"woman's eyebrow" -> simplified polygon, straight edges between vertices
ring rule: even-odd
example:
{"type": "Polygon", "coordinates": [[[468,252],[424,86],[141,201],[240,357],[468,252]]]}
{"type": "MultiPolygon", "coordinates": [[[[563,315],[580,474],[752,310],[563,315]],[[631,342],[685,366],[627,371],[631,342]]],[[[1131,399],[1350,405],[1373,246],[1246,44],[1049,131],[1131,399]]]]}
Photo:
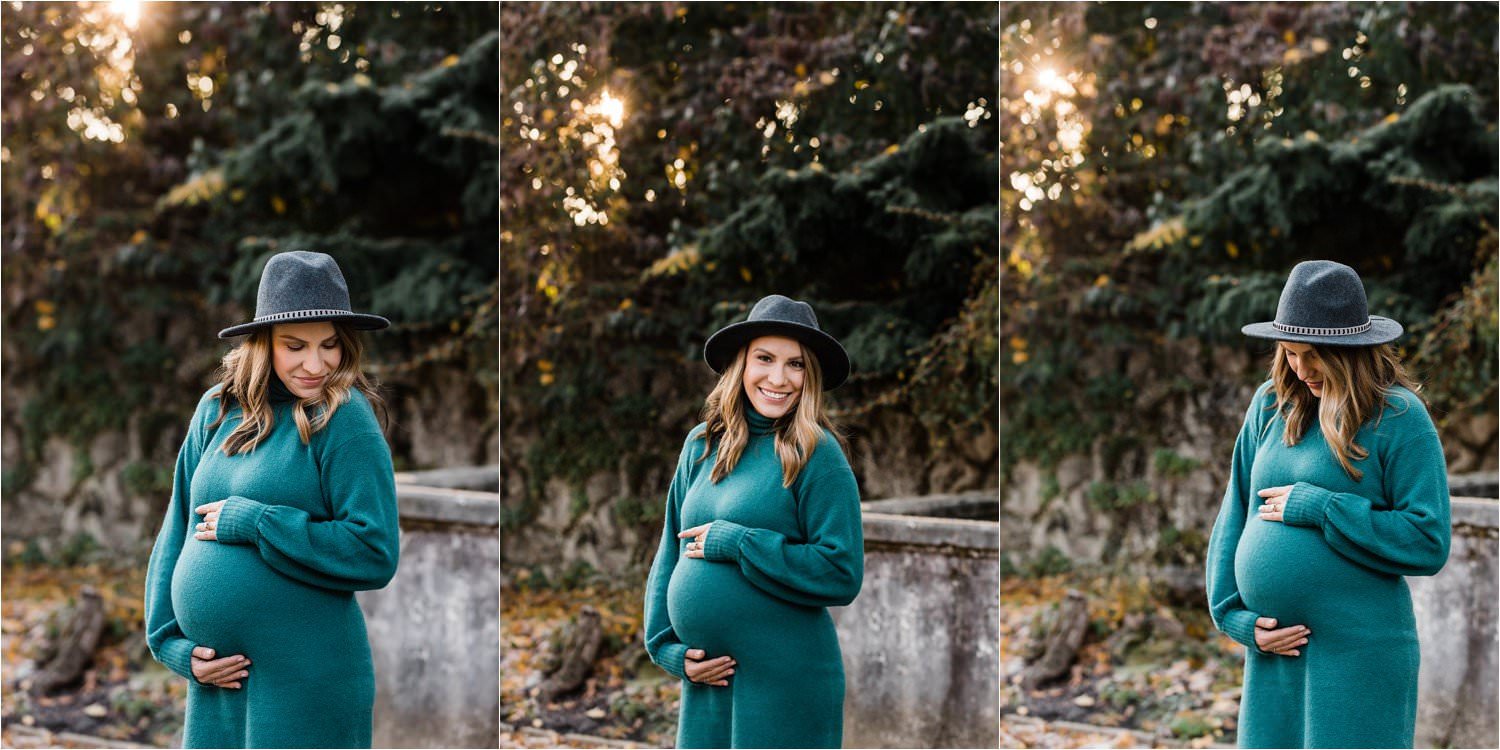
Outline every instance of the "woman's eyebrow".
{"type": "MultiPolygon", "coordinates": [[[[776,358],[777,356],[775,353],[760,347],[756,347],[752,353],[763,353],[776,358]]],[[[792,355],[786,358],[793,361],[800,361],[803,357],[800,355],[792,355]]]]}
{"type": "MultiPolygon", "coordinates": [[[[289,334],[280,334],[279,338],[293,342],[300,343],[308,343],[308,342],[293,335],[289,334]]],[[[323,340],[324,344],[337,340],[337,333],[323,340]]]]}

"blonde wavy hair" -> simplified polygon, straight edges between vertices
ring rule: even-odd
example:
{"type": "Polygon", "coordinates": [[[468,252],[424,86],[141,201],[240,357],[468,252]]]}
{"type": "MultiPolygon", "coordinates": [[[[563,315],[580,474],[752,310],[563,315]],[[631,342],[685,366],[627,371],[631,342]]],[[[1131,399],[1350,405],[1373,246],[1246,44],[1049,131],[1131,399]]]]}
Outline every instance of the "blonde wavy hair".
{"type": "MultiPolygon", "coordinates": [[[[748,351],[748,343],[736,354],[705,401],[701,416],[708,426],[698,437],[705,441],[704,452],[696,461],[705,461],[717,443],[719,449],[710,477],[715,484],[731,473],[742,456],[750,438],[747,411],[753,408],[745,391],[743,381],[748,351]]],[[[826,427],[842,447],[844,442],[828,416],[824,405],[821,367],[813,353],[799,342],[804,368],[803,385],[796,403],[789,412],[774,422],[775,447],[783,469],[783,485],[790,487],[808,462],[826,427]]]]}
{"type": "Polygon", "coordinates": [[[1323,396],[1316,399],[1288,362],[1284,342],[1278,344],[1272,357],[1270,372],[1276,398],[1271,408],[1286,419],[1282,443],[1293,447],[1304,437],[1315,414],[1325,440],[1348,475],[1358,482],[1364,473],[1352,465],[1353,461],[1367,458],[1368,450],[1354,442],[1355,434],[1372,417],[1378,425],[1390,388],[1400,385],[1419,395],[1421,387],[1408,373],[1394,347],[1389,344],[1359,347],[1311,346],[1318,358],[1318,368],[1323,377],[1323,396]]]}
{"type": "MultiPolygon", "coordinates": [[[[266,326],[246,336],[244,341],[225,355],[216,374],[222,387],[215,396],[221,403],[218,417],[208,429],[212,430],[222,424],[233,404],[241,406],[244,416],[241,422],[222,443],[221,448],[226,456],[250,452],[271,433],[274,426],[274,412],[270,399],[270,379],[273,373],[273,326],[266,326]]],[[[378,394],[377,387],[362,370],[363,345],[355,330],[336,320],[333,325],[342,354],[340,364],[332,370],[319,396],[311,398],[297,398],[292,407],[292,415],[302,442],[307,445],[312,435],[326,427],[339,407],[348,401],[351,389],[357,389],[366,396],[377,413],[386,416],[384,399],[378,394]]]]}

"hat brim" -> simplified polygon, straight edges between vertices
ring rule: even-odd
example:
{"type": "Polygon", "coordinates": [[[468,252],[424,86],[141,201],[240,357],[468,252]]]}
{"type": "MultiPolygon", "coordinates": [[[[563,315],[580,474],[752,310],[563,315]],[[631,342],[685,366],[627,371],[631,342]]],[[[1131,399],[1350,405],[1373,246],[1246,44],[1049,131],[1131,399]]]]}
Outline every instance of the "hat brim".
{"type": "Polygon", "coordinates": [[[1242,327],[1242,333],[1247,336],[1264,339],[1329,346],[1353,347],[1358,346],[1373,346],[1391,342],[1403,335],[1404,329],[1400,323],[1392,319],[1370,315],[1371,329],[1362,333],[1344,336],[1323,336],[1288,333],[1277,329],[1269,322],[1256,323],[1242,327]]]}
{"type": "Polygon", "coordinates": [[[848,354],[837,340],[821,330],[796,323],[779,321],[746,321],[724,327],[709,337],[704,348],[704,361],[717,373],[722,373],[736,353],[749,342],[761,336],[773,335],[791,337],[810,349],[816,357],[823,374],[823,390],[831,390],[843,384],[850,373],[851,366],[848,354]]]}
{"type": "Polygon", "coordinates": [[[361,313],[344,312],[335,314],[319,313],[295,314],[270,320],[248,322],[227,328],[219,332],[218,338],[226,339],[254,332],[260,328],[281,324],[326,321],[340,322],[358,330],[380,330],[390,326],[390,321],[382,316],[361,313]]]}

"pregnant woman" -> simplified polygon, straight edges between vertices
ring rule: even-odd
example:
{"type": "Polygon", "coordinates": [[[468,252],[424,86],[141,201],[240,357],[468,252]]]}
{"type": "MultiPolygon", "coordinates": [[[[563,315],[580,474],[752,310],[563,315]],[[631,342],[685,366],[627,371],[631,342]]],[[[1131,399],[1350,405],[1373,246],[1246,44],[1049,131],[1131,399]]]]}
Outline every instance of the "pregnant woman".
{"type": "Polygon", "coordinates": [[[173,494],[149,562],[145,607],[148,645],[157,660],[189,681],[184,747],[370,747],[375,678],[364,620],[352,591],[382,588],[395,573],[398,554],[397,509],[390,453],[370,403],[380,399],[361,370],[361,344],[354,329],[380,329],[390,324],[380,316],[351,313],[347,285],[334,259],[322,253],[292,252],[274,255],[263,269],[254,321],[222,330],[219,337],[249,336],[223,359],[222,380],[201,397],[176,463],[173,494]]]}
{"type": "Polygon", "coordinates": [[[704,422],[692,429],[684,443],[668,495],[663,536],[648,579],[645,601],[646,647],[653,662],[683,681],[677,748],[832,748],[841,746],[844,675],[837,635],[827,607],[848,605],[860,590],[863,574],[863,541],[858,486],[823,405],[823,391],[840,386],[850,371],[849,359],[839,342],[821,330],[810,305],[774,294],[757,302],[746,321],[724,327],[706,341],[705,360],[720,377],[703,408],[704,422]]]}
{"type": "Polygon", "coordinates": [[[1277,341],[1269,381],[1258,388],[1235,446],[1229,482],[1209,545],[1206,582],[1212,618],[1218,628],[1247,648],[1237,736],[1241,747],[1411,748],[1414,743],[1419,647],[1406,575],[1431,576],[1444,567],[1450,544],[1449,499],[1443,450],[1430,416],[1390,342],[1403,333],[1399,322],[1368,314],[1364,286],[1353,268],[1329,261],[1307,261],[1294,267],[1280,298],[1275,321],[1245,326],[1244,334],[1277,341]]]}

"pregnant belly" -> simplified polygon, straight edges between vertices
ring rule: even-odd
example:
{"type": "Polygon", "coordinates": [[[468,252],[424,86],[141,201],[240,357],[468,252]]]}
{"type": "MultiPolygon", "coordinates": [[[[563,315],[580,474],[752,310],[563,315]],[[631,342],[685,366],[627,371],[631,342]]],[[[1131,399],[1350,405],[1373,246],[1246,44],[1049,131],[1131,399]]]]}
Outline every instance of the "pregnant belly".
{"type": "Polygon", "coordinates": [[[256,653],[264,654],[267,646],[281,644],[287,631],[309,635],[329,631],[339,633],[338,625],[350,617],[349,609],[356,606],[351,595],[318,588],[281,575],[264,562],[255,546],[188,539],[175,566],[172,581],[172,604],[180,627],[187,638],[224,654],[244,653],[256,659],[256,653]]]}
{"type": "Polygon", "coordinates": [[[678,638],[690,647],[705,649],[709,657],[744,649],[763,634],[779,633],[791,637],[806,629],[816,631],[826,617],[824,610],[787,603],[758,589],[743,575],[736,564],[682,558],[676,565],[668,585],[668,614],[678,638]]]}
{"type": "Polygon", "coordinates": [[[1324,541],[1321,530],[1250,518],[1236,549],[1235,576],[1245,607],[1264,616],[1276,618],[1281,626],[1303,624],[1314,630],[1345,627],[1356,623],[1395,618],[1410,607],[1409,593],[1401,577],[1378,572],[1343,557],[1324,541]]]}

